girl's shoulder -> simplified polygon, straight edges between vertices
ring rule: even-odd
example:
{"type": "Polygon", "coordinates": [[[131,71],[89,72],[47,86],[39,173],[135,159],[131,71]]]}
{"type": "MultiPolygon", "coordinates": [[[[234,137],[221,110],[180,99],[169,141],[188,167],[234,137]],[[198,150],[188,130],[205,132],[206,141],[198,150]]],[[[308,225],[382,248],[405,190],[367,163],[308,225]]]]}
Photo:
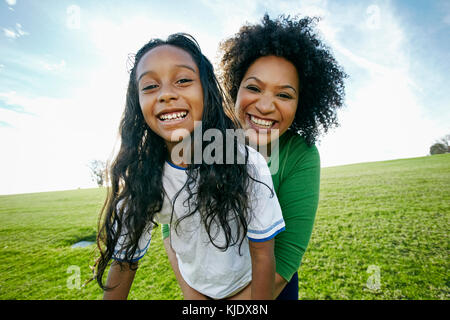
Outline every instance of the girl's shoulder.
{"type": "Polygon", "coordinates": [[[250,146],[246,145],[245,146],[245,147],[248,152],[248,163],[247,163],[250,168],[252,168],[256,169],[256,171],[257,175],[264,176],[271,176],[269,167],[266,160],[262,154],[250,146]]]}

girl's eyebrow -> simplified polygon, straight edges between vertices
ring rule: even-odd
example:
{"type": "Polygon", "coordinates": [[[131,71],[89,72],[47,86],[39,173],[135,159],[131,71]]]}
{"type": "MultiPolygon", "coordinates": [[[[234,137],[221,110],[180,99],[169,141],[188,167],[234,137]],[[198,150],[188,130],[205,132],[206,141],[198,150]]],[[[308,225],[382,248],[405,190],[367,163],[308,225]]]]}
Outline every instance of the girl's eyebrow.
{"type": "MultiPolygon", "coordinates": [[[[284,89],[292,89],[296,94],[297,92],[297,90],[292,86],[287,84],[285,85],[277,86],[277,88],[284,89]]],[[[263,83],[263,81],[262,81],[256,77],[255,76],[251,76],[245,79],[245,81],[247,81],[251,79],[253,79],[259,83],[263,83]]]]}
{"type": "Polygon", "coordinates": [[[176,65],[177,67],[186,68],[190,70],[195,73],[196,73],[195,69],[191,66],[182,64],[178,65],[176,65]]]}
{"type": "Polygon", "coordinates": [[[138,78],[137,82],[138,82],[142,79],[141,78],[150,73],[154,73],[155,72],[148,70],[150,71],[146,71],[141,74],[138,78]]]}
{"type": "MultiPolygon", "coordinates": [[[[186,68],[190,70],[195,73],[196,73],[195,69],[191,66],[183,64],[179,64],[174,66],[181,68],[186,68]]],[[[142,79],[141,78],[150,73],[154,73],[154,71],[150,70],[143,72],[138,78],[137,82],[138,82],[142,79]]]]}

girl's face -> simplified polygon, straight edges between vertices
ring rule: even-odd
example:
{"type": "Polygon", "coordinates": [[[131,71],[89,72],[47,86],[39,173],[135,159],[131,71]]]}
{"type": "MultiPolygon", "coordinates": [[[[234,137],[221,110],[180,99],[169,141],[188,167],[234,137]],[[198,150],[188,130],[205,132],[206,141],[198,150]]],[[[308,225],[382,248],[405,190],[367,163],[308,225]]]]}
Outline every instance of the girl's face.
{"type": "Polygon", "coordinates": [[[170,45],[162,45],[148,51],[138,63],[136,71],[139,95],[139,101],[143,115],[148,126],[157,134],[164,139],[169,150],[182,139],[194,130],[194,121],[201,121],[203,112],[203,92],[198,67],[189,53],[177,47],[170,45]],[[176,129],[184,129],[180,135],[180,130],[174,135],[176,129]]]}
{"type": "Polygon", "coordinates": [[[299,84],[298,74],[294,65],[284,58],[273,56],[266,56],[256,59],[246,72],[240,85],[238,92],[235,106],[235,110],[239,118],[242,125],[247,131],[249,139],[252,144],[261,146],[269,143],[283,134],[291,125],[294,119],[298,104],[299,84]],[[273,129],[278,129],[278,135],[270,134],[273,129]]]}

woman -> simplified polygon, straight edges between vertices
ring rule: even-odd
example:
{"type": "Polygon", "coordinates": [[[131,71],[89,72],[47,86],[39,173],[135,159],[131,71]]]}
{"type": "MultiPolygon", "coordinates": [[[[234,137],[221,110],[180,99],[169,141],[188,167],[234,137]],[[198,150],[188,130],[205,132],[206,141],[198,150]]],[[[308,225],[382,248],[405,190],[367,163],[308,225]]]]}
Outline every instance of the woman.
{"type": "MultiPolygon", "coordinates": [[[[251,144],[272,149],[278,143],[279,151],[271,154],[267,160],[272,173],[273,184],[283,213],[286,229],[275,238],[276,273],[275,278],[275,298],[280,299],[298,300],[298,270],[310,239],[312,231],[319,198],[320,174],[320,159],[315,143],[320,134],[337,125],[336,111],[344,104],[344,79],[346,75],[337,63],[330,51],[318,38],[314,30],[316,20],[308,17],[300,19],[281,16],[273,21],[266,13],[261,24],[243,26],[238,33],[221,44],[223,55],[221,62],[222,78],[226,90],[235,105],[235,112],[248,135],[251,144]]],[[[249,299],[250,288],[233,297],[237,299],[249,299]]],[[[171,263],[174,259],[167,240],[164,241],[171,263]]],[[[180,284],[180,276],[173,262],[172,264],[180,284]]],[[[202,298],[194,294],[188,296],[192,298],[202,298]]],[[[187,287],[181,285],[184,294],[187,287]]]]}

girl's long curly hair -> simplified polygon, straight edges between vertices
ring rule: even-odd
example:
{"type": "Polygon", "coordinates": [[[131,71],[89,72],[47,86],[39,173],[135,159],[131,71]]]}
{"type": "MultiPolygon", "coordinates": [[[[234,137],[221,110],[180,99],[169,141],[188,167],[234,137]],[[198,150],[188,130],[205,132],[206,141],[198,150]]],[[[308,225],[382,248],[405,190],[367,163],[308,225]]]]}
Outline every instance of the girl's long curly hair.
{"type": "MultiPolygon", "coordinates": [[[[212,64],[202,53],[196,41],[190,35],[178,33],[170,36],[166,40],[154,39],[145,44],[137,53],[131,70],[127,92],[125,109],[120,123],[119,132],[121,139],[120,150],[108,170],[108,176],[111,184],[99,218],[97,244],[101,254],[96,263],[97,268],[94,277],[102,289],[109,289],[103,283],[102,278],[112,256],[119,237],[123,228],[129,231],[124,262],[133,267],[132,258],[137,249],[139,240],[148,223],[156,225],[155,216],[162,208],[164,193],[162,182],[164,164],[169,155],[164,140],[151,130],[144,119],[139,102],[136,68],[143,55],[159,45],[172,45],[188,52],[198,66],[204,98],[204,109],[202,119],[202,133],[211,128],[222,131],[224,149],[233,147],[236,161],[238,144],[227,146],[225,142],[226,129],[236,129],[238,123],[229,107],[225,104],[223,93],[215,76],[212,64]]],[[[247,162],[248,152],[245,148],[245,164],[205,164],[189,164],[187,170],[188,178],[185,187],[194,205],[191,211],[175,223],[175,228],[182,219],[199,211],[201,215],[201,220],[209,235],[210,240],[217,248],[225,250],[230,246],[243,242],[247,231],[249,199],[248,194],[249,183],[253,179],[247,162]],[[221,245],[214,242],[218,225],[224,231],[225,243],[221,245]],[[238,226],[237,232],[230,226],[232,221],[238,226]]],[[[207,143],[202,142],[202,151],[207,143]]]]}
{"type": "Polygon", "coordinates": [[[344,80],[347,76],[338,64],[332,54],[330,49],[319,39],[314,29],[318,18],[305,17],[300,19],[282,15],[274,20],[270,19],[269,14],[264,14],[261,24],[249,25],[244,25],[237,34],[221,43],[220,48],[222,55],[220,66],[221,78],[225,89],[234,103],[243,77],[253,62],[260,57],[272,55],[285,58],[295,66],[298,72],[300,87],[299,101],[295,117],[290,129],[302,135],[309,146],[315,143],[321,132],[326,133],[328,129],[338,125],[336,111],[344,104],[344,80]]]}

